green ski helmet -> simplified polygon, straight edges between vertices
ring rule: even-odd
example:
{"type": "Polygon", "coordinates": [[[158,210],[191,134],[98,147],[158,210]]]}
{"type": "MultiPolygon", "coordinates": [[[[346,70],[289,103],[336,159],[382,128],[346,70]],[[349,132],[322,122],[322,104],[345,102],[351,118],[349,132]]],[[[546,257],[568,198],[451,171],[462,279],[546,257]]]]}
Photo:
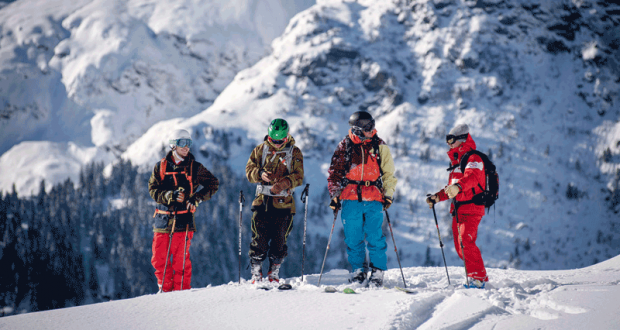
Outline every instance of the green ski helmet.
{"type": "Polygon", "coordinates": [[[271,139],[277,141],[282,140],[288,136],[289,127],[287,122],[283,119],[279,118],[272,121],[271,122],[268,130],[268,134],[271,139]]]}

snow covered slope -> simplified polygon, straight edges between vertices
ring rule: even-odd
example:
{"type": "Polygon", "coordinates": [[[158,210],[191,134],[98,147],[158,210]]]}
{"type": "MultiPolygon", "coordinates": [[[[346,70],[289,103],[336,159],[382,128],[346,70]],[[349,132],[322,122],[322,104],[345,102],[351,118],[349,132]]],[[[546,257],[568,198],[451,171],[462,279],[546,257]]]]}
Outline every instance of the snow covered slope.
{"type": "MultiPolygon", "coordinates": [[[[208,1],[134,0],[81,0],[73,1],[51,0],[22,0],[0,7],[0,155],[13,147],[33,154],[45,144],[18,144],[24,141],[45,141],[59,143],[54,149],[67,149],[70,141],[80,148],[96,146],[101,158],[113,158],[150,127],[162,119],[193,115],[208,107],[238,71],[253,64],[270,51],[268,46],[276,36],[280,35],[293,15],[313,4],[314,0],[212,0],[208,1]]],[[[68,177],[75,171],[63,165],[62,155],[42,153],[33,161],[54,162],[68,177]]],[[[0,177],[0,190],[10,191],[14,178],[3,173],[0,177]]],[[[30,171],[25,182],[37,182],[51,173],[30,171]]],[[[37,185],[25,185],[19,182],[16,187],[21,195],[38,191],[37,185]]],[[[58,181],[47,180],[49,185],[58,181]]]]}
{"type": "Polygon", "coordinates": [[[407,294],[391,288],[402,285],[401,274],[396,268],[386,273],[386,289],[357,289],[357,294],[326,293],[321,289],[326,285],[334,285],[341,290],[346,287],[345,270],[333,270],[323,276],[321,288],[317,287],[318,275],[307,276],[303,284],[299,278],[286,279],[294,285],[292,291],[256,290],[250,283],[224,285],[158,295],[148,295],[136,298],[0,318],[0,328],[15,329],[56,329],[60,326],[64,329],[166,329],[173,328],[196,329],[378,329],[614,329],[620,327],[619,301],[620,256],[599,264],[581,269],[558,271],[527,271],[490,269],[489,274],[497,280],[484,290],[464,289],[460,283],[463,279],[462,268],[450,267],[452,285],[449,285],[443,267],[417,267],[403,269],[409,287],[416,290],[417,294],[407,294]]]}
{"type": "MultiPolygon", "coordinates": [[[[313,207],[310,233],[327,236],[332,219],[326,207],[326,170],[337,143],[346,135],[348,115],[361,108],[370,111],[377,119],[378,134],[389,143],[396,163],[398,180],[395,205],[390,211],[399,248],[405,265],[440,264],[441,258],[432,213],[423,201],[427,193],[434,193],[446,185],[448,160],[443,136],[456,123],[468,123],[479,149],[491,155],[500,172],[500,198],[480,227],[478,243],[489,266],[535,269],[583,267],[618,254],[620,250],[620,228],[616,225],[620,201],[618,186],[620,162],[620,92],[619,14],[620,6],[590,1],[571,2],[541,1],[348,1],[324,0],[293,18],[283,35],[272,42],[273,53],[239,74],[206,111],[187,119],[178,119],[158,123],[127,149],[123,156],[147,170],[157,161],[163,142],[161,133],[181,126],[192,130],[198,147],[193,151],[205,164],[214,159],[225,159],[241,176],[251,149],[264,138],[269,121],[279,116],[289,120],[292,134],[305,155],[306,181],[312,184],[313,207]]],[[[452,247],[447,202],[437,206],[449,264],[460,263],[452,247]]],[[[397,266],[393,253],[389,253],[389,267],[397,266]]]]}

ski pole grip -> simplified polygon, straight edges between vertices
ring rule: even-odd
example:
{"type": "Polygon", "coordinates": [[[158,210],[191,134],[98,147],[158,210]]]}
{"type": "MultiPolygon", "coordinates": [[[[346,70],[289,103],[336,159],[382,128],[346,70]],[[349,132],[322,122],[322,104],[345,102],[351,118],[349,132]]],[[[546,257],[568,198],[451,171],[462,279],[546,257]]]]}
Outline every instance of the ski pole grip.
{"type": "Polygon", "coordinates": [[[308,196],[309,192],[309,185],[311,184],[306,184],[306,185],[303,191],[302,192],[301,196],[301,200],[304,204],[306,201],[306,197],[308,196]]]}

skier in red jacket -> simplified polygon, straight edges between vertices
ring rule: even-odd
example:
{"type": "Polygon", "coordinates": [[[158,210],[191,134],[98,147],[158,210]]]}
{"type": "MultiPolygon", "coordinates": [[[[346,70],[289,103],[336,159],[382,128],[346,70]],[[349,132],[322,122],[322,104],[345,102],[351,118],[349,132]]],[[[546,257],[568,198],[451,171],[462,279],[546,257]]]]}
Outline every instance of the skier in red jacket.
{"type": "Polygon", "coordinates": [[[482,192],[486,186],[486,181],[484,165],[480,156],[474,154],[469,156],[463,174],[459,166],[463,155],[469,151],[476,149],[476,145],[469,133],[469,127],[465,124],[461,124],[454,127],[445,138],[450,149],[447,153],[451,163],[448,185],[442,190],[430,196],[426,200],[430,208],[436,203],[450,199],[455,199],[450,211],[453,216],[452,228],[455,246],[460,258],[465,260],[469,286],[472,287],[483,288],[488,278],[480,251],[476,244],[478,226],[485,212],[485,205],[477,205],[473,203],[469,203],[475,194],[482,192]],[[465,256],[463,256],[459,239],[461,239],[465,256]]]}

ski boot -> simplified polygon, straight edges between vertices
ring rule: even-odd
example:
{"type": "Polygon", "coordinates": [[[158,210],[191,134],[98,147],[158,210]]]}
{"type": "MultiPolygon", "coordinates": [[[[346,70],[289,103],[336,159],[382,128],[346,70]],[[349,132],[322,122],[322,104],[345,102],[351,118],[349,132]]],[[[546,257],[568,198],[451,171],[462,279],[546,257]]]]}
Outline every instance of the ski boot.
{"type": "Polygon", "coordinates": [[[352,278],[350,281],[352,283],[363,284],[363,283],[366,279],[367,276],[365,270],[360,268],[361,269],[358,269],[354,270],[352,278]]]}
{"type": "Polygon", "coordinates": [[[268,278],[269,282],[274,282],[279,283],[279,272],[281,264],[271,263],[269,269],[268,274],[268,278]]]}
{"type": "Polygon", "coordinates": [[[368,284],[371,287],[380,288],[384,285],[383,284],[384,271],[380,269],[376,268],[372,268],[372,269],[368,284]]]}
{"type": "Polygon", "coordinates": [[[257,260],[251,258],[251,270],[252,277],[251,279],[253,285],[262,281],[262,261],[257,260]]]}
{"type": "Polygon", "coordinates": [[[471,288],[484,289],[485,287],[485,283],[487,283],[480,280],[469,277],[468,278],[469,285],[467,282],[463,284],[465,288],[471,288]]]}

